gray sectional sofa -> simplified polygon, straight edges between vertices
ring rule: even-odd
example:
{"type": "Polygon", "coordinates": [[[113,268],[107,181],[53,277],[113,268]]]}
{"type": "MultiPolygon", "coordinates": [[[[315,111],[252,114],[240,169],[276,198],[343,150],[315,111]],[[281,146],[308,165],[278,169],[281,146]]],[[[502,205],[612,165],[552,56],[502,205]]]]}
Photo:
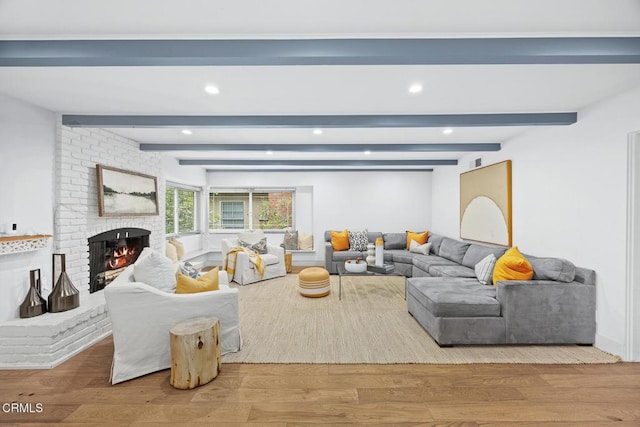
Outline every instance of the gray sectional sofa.
{"type": "MultiPolygon", "coordinates": [[[[431,233],[428,239],[431,246],[429,255],[414,254],[406,250],[406,233],[368,232],[369,242],[374,243],[377,237],[383,237],[385,248],[384,256],[385,262],[394,264],[395,270],[407,276],[406,291],[408,311],[440,346],[474,344],[594,344],[596,325],[595,315],[596,307],[595,271],[576,267],[569,261],[557,258],[543,258],[526,255],[534,270],[533,279],[524,281],[500,281],[494,286],[481,284],[477,279],[474,266],[491,252],[498,258],[509,248],[498,246],[466,242],[431,233]]],[[[331,231],[325,233],[325,265],[330,273],[337,274],[337,265],[349,258],[366,257],[366,252],[348,251],[333,251],[331,244],[331,231]]]]}

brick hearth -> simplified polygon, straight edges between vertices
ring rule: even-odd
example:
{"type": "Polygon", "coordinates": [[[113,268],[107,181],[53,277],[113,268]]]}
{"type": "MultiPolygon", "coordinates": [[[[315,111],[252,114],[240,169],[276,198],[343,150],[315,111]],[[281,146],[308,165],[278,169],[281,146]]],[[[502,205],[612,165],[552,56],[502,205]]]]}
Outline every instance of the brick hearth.
{"type": "Polygon", "coordinates": [[[0,369],[29,369],[52,368],[56,366],[100,340],[111,334],[111,321],[107,313],[103,291],[92,294],[81,295],[79,308],[60,313],[47,313],[30,319],[16,319],[0,323],[0,369]]]}

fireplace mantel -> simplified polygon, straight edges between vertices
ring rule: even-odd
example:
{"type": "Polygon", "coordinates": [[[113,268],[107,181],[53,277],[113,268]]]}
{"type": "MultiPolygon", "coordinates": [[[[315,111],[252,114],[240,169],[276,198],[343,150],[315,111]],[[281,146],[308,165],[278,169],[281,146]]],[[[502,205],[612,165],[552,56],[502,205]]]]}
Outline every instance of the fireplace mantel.
{"type": "Polygon", "coordinates": [[[4,236],[0,237],[0,255],[18,253],[31,251],[46,248],[52,236],[50,235],[16,235],[14,236],[4,236]]]}

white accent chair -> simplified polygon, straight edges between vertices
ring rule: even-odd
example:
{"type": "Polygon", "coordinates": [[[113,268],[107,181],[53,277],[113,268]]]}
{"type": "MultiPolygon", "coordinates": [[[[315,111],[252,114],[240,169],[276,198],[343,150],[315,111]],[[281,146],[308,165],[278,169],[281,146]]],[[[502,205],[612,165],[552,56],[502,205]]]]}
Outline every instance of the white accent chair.
{"type": "Polygon", "coordinates": [[[219,271],[219,290],[189,294],[177,294],[159,290],[151,285],[134,281],[134,266],[130,265],[111,283],[104,290],[107,307],[112,323],[114,350],[111,373],[111,383],[116,384],[134,378],[171,367],[171,357],[169,331],[177,322],[199,316],[213,316],[220,320],[221,354],[240,351],[242,344],[240,329],[238,290],[230,288],[226,271],[219,271]]]}
{"type": "MultiPolygon", "coordinates": [[[[241,285],[245,285],[277,277],[286,276],[284,248],[267,244],[267,254],[260,254],[265,267],[263,277],[251,262],[245,253],[239,252],[237,255],[234,274],[231,280],[241,285]]],[[[239,246],[239,239],[251,244],[257,243],[265,236],[263,230],[254,230],[245,232],[238,233],[237,237],[225,239],[222,239],[221,244],[222,256],[225,257],[227,253],[231,248],[239,246]]]]}

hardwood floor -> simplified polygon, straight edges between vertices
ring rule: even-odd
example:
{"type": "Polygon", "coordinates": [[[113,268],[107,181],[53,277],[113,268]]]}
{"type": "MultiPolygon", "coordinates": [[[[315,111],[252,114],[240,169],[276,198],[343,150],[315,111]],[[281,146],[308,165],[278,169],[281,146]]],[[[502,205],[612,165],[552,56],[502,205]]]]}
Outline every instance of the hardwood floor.
{"type": "Polygon", "coordinates": [[[189,425],[193,424],[290,426],[352,424],[375,425],[449,425],[462,426],[493,425],[547,425],[553,422],[566,425],[600,425],[640,426],[640,364],[623,363],[604,365],[264,365],[224,364],[220,375],[210,383],[192,390],[177,390],[169,385],[170,370],[166,370],[113,386],[108,381],[113,346],[111,338],[107,338],[53,370],[0,371],[0,424],[41,423],[59,422],[127,425],[141,423],[189,425]],[[26,414],[9,410],[11,401],[30,404],[21,408],[26,414]],[[42,405],[43,412],[37,413],[37,403],[42,405]]]}

